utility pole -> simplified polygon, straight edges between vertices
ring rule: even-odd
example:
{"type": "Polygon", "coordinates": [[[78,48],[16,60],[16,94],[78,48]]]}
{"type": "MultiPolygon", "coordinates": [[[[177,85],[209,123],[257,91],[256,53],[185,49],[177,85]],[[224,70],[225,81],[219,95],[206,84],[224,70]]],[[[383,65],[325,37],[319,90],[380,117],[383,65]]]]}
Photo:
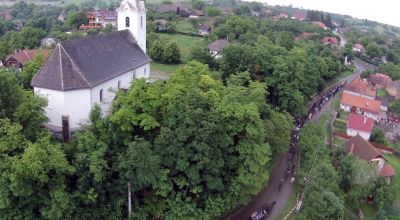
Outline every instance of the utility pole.
{"type": "Polygon", "coordinates": [[[132,210],[131,197],[131,183],[129,180],[128,185],[128,216],[130,219],[132,210]]]}

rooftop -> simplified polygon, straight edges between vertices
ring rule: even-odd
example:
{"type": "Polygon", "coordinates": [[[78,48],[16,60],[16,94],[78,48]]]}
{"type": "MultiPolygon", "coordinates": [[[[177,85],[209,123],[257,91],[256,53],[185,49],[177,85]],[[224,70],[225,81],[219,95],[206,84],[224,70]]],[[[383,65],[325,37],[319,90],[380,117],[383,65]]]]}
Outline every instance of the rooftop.
{"type": "Polygon", "coordinates": [[[10,55],[9,55],[4,59],[7,60],[13,57],[14,58],[19,62],[22,64],[24,64],[27,62],[31,61],[39,54],[41,54],[45,60],[50,55],[51,51],[52,50],[46,49],[42,49],[40,50],[34,49],[30,50],[22,50],[14,54],[10,55]]]}
{"type": "Polygon", "coordinates": [[[338,44],[338,39],[335,37],[325,37],[321,39],[321,42],[324,43],[338,44]]]}
{"type": "Polygon", "coordinates": [[[342,93],[342,95],[340,103],[347,105],[353,106],[372,113],[379,114],[380,110],[381,103],[380,101],[368,99],[360,96],[354,95],[347,93],[342,93]]]}
{"type": "Polygon", "coordinates": [[[380,73],[376,73],[368,76],[367,81],[374,85],[378,85],[382,87],[385,87],[389,85],[393,82],[390,76],[389,76],[385,74],[380,73]]]}
{"type": "Polygon", "coordinates": [[[220,40],[215,41],[209,44],[208,47],[211,51],[214,51],[218,52],[223,51],[221,50],[229,44],[229,42],[228,41],[224,39],[220,39],[220,40]]]}
{"type": "Polygon", "coordinates": [[[388,177],[394,176],[396,175],[395,171],[389,164],[385,164],[379,172],[379,176],[388,177]]]}
{"type": "Polygon", "coordinates": [[[344,89],[355,93],[361,94],[375,98],[376,96],[376,91],[374,87],[368,82],[367,81],[362,79],[359,76],[352,81],[346,85],[344,89]]]}
{"type": "Polygon", "coordinates": [[[366,161],[369,161],[378,157],[381,156],[381,153],[367,141],[363,139],[360,135],[356,135],[356,136],[347,141],[345,145],[345,152],[350,155],[352,155],[366,161]]]}
{"type": "Polygon", "coordinates": [[[350,129],[366,132],[371,133],[373,129],[374,125],[374,121],[371,119],[361,115],[351,113],[348,115],[347,128],[350,129]]]}

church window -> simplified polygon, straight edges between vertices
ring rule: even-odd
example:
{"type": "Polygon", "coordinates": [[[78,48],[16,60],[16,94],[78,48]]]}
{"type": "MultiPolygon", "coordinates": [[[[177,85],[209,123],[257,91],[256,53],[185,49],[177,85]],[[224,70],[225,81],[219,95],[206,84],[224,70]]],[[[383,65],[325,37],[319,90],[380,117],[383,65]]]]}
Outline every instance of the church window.
{"type": "Polygon", "coordinates": [[[121,87],[121,81],[118,81],[118,89],[122,88],[121,87]]]}
{"type": "Polygon", "coordinates": [[[143,16],[141,16],[141,28],[143,28],[143,16]]]}
{"type": "Polygon", "coordinates": [[[126,27],[130,27],[130,18],[128,17],[126,17],[126,27]]]}
{"type": "Polygon", "coordinates": [[[101,89],[99,94],[100,102],[103,102],[103,89],[101,89]]]}
{"type": "Polygon", "coordinates": [[[147,73],[147,69],[145,68],[144,68],[144,73],[145,77],[147,73]]]}

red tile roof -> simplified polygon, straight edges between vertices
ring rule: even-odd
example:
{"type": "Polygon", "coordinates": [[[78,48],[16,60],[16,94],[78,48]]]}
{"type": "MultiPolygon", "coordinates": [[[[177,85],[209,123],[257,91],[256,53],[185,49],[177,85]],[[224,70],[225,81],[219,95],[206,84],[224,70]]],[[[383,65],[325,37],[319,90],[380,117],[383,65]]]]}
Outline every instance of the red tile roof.
{"type": "Polygon", "coordinates": [[[23,50],[15,54],[9,55],[7,56],[5,60],[7,60],[13,57],[19,62],[22,64],[24,64],[29,61],[32,61],[38,53],[38,52],[41,53],[41,54],[45,60],[49,57],[51,50],[45,49],[40,50],[36,50],[32,49],[34,50],[23,50]]]}
{"type": "Polygon", "coordinates": [[[379,114],[380,110],[381,103],[380,101],[368,99],[360,96],[354,95],[347,93],[344,92],[342,95],[340,103],[343,104],[359,108],[363,110],[364,111],[370,112],[375,114],[379,114]]]}
{"type": "Polygon", "coordinates": [[[292,17],[293,18],[297,20],[302,20],[306,19],[306,13],[302,12],[297,12],[293,14],[292,17]]]}
{"type": "Polygon", "coordinates": [[[346,90],[361,94],[375,98],[376,96],[376,91],[374,87],[369,83],[365,80],[364,80],[359,77],[356,78],[345,86],[344,90],[346,90]]]}
{"type": "Polygon", "coordinates": [[[356,48],[360,50],[364,50],[364,46],[360,44],[355,44],[354,43],[353,48],[356,48]]]}
{"type": "Polygon", "coordinates": [[[386,87],[392,83],[393,82],[390,76],[389,76],[385,74],[380,73],[377,73],[370,75],[367,79],[370,83],[384,87],[386,87]]]}
{"type": "Polygon", "coordinates": [[[367,141],[363,139],[360,135],[357,135],[345,143],[345,152],[350,155],[354,155],[360,159],[367,161],[377,158],[381,156],[381,153],[367,141]]]}
{"type": "Polygon", "coordinates": [[[312,23],[322,29],[326,29],[327,27],[324,23],[317,21],[315,21],[312,23]]]}
{"type": "Polygon", "coordinates": [[[382,168],[379,173],[379,176],[388,177],[394,176],[396,175],[395,171],[389,164],[385,164],[382,168]]]}
{"type": "Polygon", "coordinates": [[[325,44],[326,43],[334,44],[338,44],[338,41],[336,37],[325,37],[321,39],[321,42],[325,44]]]}
{"type": "Polygon", "coordinates": [[[348,117],[347,126],[348,129],[351,129],[366,132],[371,133],[373,129],[374,125],[374,121],[371,119],[361,115],[350,113],[348,117]]]}

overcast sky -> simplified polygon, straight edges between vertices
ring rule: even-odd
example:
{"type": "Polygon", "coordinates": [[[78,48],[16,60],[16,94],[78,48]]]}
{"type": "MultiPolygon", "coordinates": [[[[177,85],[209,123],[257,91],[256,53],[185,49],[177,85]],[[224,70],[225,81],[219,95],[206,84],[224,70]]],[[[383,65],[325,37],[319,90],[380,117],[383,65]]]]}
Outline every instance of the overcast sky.
{"type": "MultiPolygon", "coordinates": [[[[313,9],[342,14],[349,15],[355,17],[364,19],[365,18],[371,20],[393,25],[400,27],[400,1],[396,0],[255,0],[261,2],[265,2],[270,5],[293,5],[293,7],[298,7],[306,9],[313,9]]],[[[253,1],[251,0],[245,0],[248,1],[253,1]]]]}

